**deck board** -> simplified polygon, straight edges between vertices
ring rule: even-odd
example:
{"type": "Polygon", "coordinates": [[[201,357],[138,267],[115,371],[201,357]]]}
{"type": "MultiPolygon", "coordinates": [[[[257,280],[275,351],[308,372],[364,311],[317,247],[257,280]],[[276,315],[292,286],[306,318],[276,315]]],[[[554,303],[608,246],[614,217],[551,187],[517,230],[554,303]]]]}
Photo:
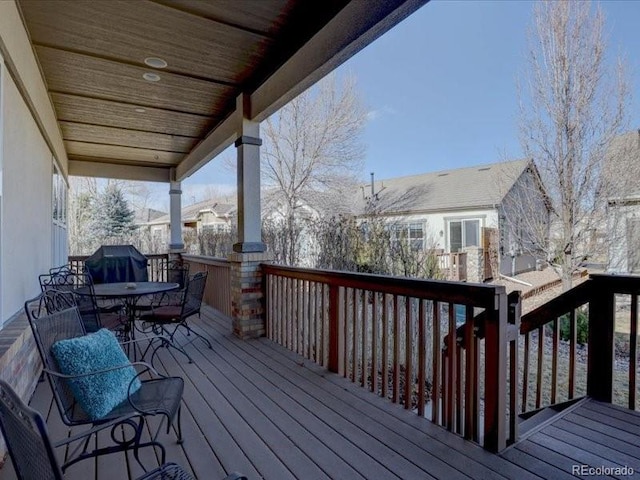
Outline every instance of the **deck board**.
{"type": "MultiPolygon", "coordinates": [[[[174,431],[160,434],[159,439],[166,447],[167,461],[178,462],[200,479],[220,478],[232,471],[241,471],[251,479],[322,479],[333,478],[356,479],[440,478],[449,479],[501,479],[572,478],[571,465],[585,462],[596,466],[630,466],[640,472],[640,414],[590,400],[499,455],[495,455],[340,377],[266,339],[243,341],[231,335],[229,320],[206,306],[201,320],[191,322],[196,329],[210,339],[213,350],[194,337],[176,336],[195,361],[191,365],[183,355],[173,349],[161,349],[154,363],[160,373],[184,377],[185,387],[182,420],[185,443],[178,445],[174,431]]],[[[114,454],[94,461],[84,461],[70,468],[65,479],[86,479],[135,478],[144,472],[131,455],[114,454]]],[[[61,421],[47,382],[40,382],[30,404],[45,415],[53,438],[61,438],[69,433],[61,421]]],[[[143,463],[150,468],[158,464],[158,453],[146,448],[141,455],[143,463]]],[[[11,480],[16,477],[9,466],[0,470],[0,480],[11,480]]],[[[154,431],[159,422],[158,418],[149,420],[149,428],[154,431]]],[[[99,440],[106,441],[106,431],[99,440]]]]}
{"type": "Polygon", "coordinates": [[[597,445],[610,447],[633,458],[640,459],[640,448],[611,436],[605,434],[571,422],[563,418],[553,425],[566,432],[575,434],[582,438],[587,438],[597,445]]]}
{"type": "MultiPolygon", "coordinates": [[[[419,473],[407,463],[413,464],[436,478],[465,478],[460,472],[429,452],[420,448],[406,438],[380,423],[379,417],[383,412],[375,411],[374,417],[367,415],[355,405],[360,401],[355,398],[350,401],[345,402],[344,390],[339,385],[327,384],[326,379],[321,386],[312,381],[317,375],[305,368],[300,368],[300,364],[285,359],[285,365],[278,363],[278,357],[285,353],[269,351],[266,355],[262,340],[245,346],[248,350],[254,346],[256,358],[262,360],[267,368],[275,370],[280,376],[292,380],[279,386],[291,395],[293,399],[310,404],[314,413],[325,423],[331,426],[364,451],[373,456],[386,466],[393,465],[393,473],[402,478],[415,478],[419,473]]],[[[443,451],[439,453],[446,455],[448,452],[443,451]]]]}
{"type": "MultiPolygon", "coordinates": [[[[352,423],[346,420],[333,408],[327,406],[327,393],[308,384],[290,379],[295,378],[290,372],[278,372],[277,378],[271,377],[275,382],[265,387],[259,394],[271,390],[277,393],[278,388],[283,394],[278,401],[293,408],[288,410],[293,413],[298,409],[298,414],[302,421],[307,421],[308,428],[319,429],[326,426],[332,429],[335,437],[332,441],[334,450],[341,451],[345,448],[350,448],[354,445],[376,460],[374,470],[382,479],[388,476],[385,465],[395,465],[398,472],[388,478],[411,478],[415,475],[423,473],[409,462],[402,458],[389,448],[385,448],[352,423]],[[283,377],[288,380],[283,382],[283,377]]],[[[297,423],[289,421],[281,425],[288,429],[297,423]]],[[[267,366],[267,372],[271,369],[277,369],[276,365],[267,366]]],[[[234,355],[240,356],[242,352],[234,351],[234,355]]],[[[252,358],[254,364],[258,359],[252,358]]],[[[316,452],[308,452],[315,456],[316,452]]],[[[344,409],[349,407],[343,404],[344,409]]]]}
{"type": "Polygon", "coordinates": [[[632,466],[636,467],[640,465],[640,460],[636,458],[609,446],[594,441],[589,437],[587,438],[571,433],[553,425],[545,429],[544,434],[550,438],[552,438],[566,446],[582,451],[599,456],[606,462],[611,462],[620,466],[632,466]]]}
{"type": "MultiPolygon", "coordinates": [[[[263,435],[269,442],[280,443],[283,435],[287,438],[295,439],[295,448],[304,451],[304,455],[314,459],[314,465],[298,465],[303,475],[306,471],[309,476],[313,476],[314,470],[319,469],[316,473],[321,476],[327,475],[331,478],[341,475],[347,475],[351,478],[358,477],[357,472],[351,468],[349,464],[339,458],[301,424],[291,420],[295,418],[297,405],[289,402],[291,409],[285,411],[280,405],[286,401],[283,395],[274,394],[274,385],[268,383],[261,376],[257,375],[243,362],[238,361],[232,366],[214,350],[208,358],[203,356],[208,352],[202,351],[200,356],[195,357],[197,363],[204,365],[211,362],[207,372],[216,372],[216,377],[211,381],[216,381],[228,388],[235,388],[247,399],[251,401],[250,409],[258,409],[265,417],[270,419],[274,427],[279,428],[276,432],[268,431],[263,435]]],[[[321,427],[322,423],[318,422],[314,427],[321,427]]],[[[309,417],[308,412],[303,412],[302,415],[309,417]]]]}
{"type": "Polygon", "coordinates": [[[640,413],[592,400],[588,400],[558,417],[538,431],[501,454],[502,457],[519,464],[538,474],[548,475],[554,470],[554,478],[577,478],[573,474],[573,466],[587,465],[593,467],[603,467],[613,469],[629,466],[635,472],[633,476],[626,475],[616,476],[614,469],[610,478],[640,478],[640,449],[637,444],[640,439],[640,413]]]}

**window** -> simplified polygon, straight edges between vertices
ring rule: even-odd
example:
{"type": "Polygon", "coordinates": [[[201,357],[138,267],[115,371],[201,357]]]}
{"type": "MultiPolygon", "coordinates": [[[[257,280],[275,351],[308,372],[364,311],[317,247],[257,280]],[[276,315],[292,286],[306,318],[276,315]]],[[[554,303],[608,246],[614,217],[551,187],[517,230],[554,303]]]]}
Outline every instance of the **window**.
{"type": "Polygon", "coordinates": [[[466,220],[449,221],[449,242],[450,252],[454,253],[462,251],[464,247],[476,246],[480,246],[480,220],[476,219],[470,219],[466,220]]]}
{"type": "Polygon", "coordinates": [[[424,250],[424,227],[423,223],[408,223],[406,224],[393,225],[392,230],[392,241],[396,242],[401,241],[406,241],[409,246],[414,250],[424,250]]]}
{"type": "Polygon", "coordinates": [[[227,224],[223,223],[209,223],[211,224],[206,224],[201,226],[201,232],[206,233],[204,232],[211,233],[224,233],[230,231],[230,227],[227,224]]]}
{"type": "Polygon", "coordinates": [[[53,211],[52,215],[54,224],[66,227],[67,217],[67,187],[64,179],[55,164],[53,169],[52,192],[52,197],[53,211]]]}
{"type": "Polygon", "coordinates": [[[53,266],[58,266],[67,263],[68,256],[67,247],[67,186],[63,177],[54,163],[52,181],[52,221],[53,225],[52,232],[52,262],[53,266]]]}

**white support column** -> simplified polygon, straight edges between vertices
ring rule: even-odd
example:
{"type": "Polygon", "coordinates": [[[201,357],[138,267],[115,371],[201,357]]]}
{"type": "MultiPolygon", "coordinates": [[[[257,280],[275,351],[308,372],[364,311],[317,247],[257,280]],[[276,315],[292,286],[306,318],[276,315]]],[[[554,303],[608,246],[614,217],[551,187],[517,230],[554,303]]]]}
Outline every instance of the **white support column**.
{"type": "Polygon", "coordinates": [[[233,251],[240,253],[247,253],[264,252],[266,247],[261,238],[261,213],[260,190],[260,148],[262,141],[259,137],[259,123],[248,120],[247,115],[249,110],[248,101],[248,96],[240,95],[237,100],[237,108],[243,113],[241,126],[238,137],[235,143],[237,150],[238,224],[238,243],[234,244],[233,251]]]}
{"type": "Polygon", "coordinates": [[[170,233],[169,252],[179,252],[184,251],[184,244],[182,234],[181,207],[181,196],[182,192],[181,187],[181,182],[171,180],[169,193],[170,195],[170,233]]]}

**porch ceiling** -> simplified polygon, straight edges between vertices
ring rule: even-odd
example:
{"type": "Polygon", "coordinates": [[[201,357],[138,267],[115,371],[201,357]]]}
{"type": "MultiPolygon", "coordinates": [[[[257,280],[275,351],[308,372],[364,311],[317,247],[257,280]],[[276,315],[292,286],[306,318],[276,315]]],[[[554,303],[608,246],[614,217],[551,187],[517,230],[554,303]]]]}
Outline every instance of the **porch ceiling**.
{"type": "Polygon", "coordinates": [[[236,133],[228,124],[236,109],[236,99],[241,93],[246,95],[250,105],[244,115],[252,120],[262,120],[422,5],[428,0],[382,0],[375,2],[356,0],[325,0],[321,2],[302,0],[218,0],[209,2],[189,0],[98,0],[94,1],[62,0],[17,0],[55,111],[69,161],[69,174],[168,181],[170,169],[175,167],[175,179],[180,180],[191,174],[232,142],[236,133]],[[168,63],[167,68],[155,69],[144,64],[147,57],[160,57],[168,63]],[[153,83],[142,78],[146,72],[159,74],[160,80],[153,83]]]}

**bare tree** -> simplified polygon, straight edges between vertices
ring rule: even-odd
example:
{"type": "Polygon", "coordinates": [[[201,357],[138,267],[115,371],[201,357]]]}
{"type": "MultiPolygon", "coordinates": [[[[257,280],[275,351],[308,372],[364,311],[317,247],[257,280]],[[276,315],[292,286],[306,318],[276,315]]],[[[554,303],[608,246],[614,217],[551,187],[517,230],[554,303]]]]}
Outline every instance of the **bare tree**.
{"type": "Polygon", "coordinates": [[[573,273],[581,263],[597,255],[598,242],[593,241],[595,232],[606,224],[604,215],[607,198],[615,188],[614,182],[603,173],[604,158],[614,139],[624,126],[628,95],[622,62],[618,61],[616,68],[610,68],[605,56],[604,19],[603,12],[588,1],[536,2],[530,38],[529,62],[520,104],[520,131],[521,143],[527,157],[535,160],[547,196],[545,200],[550,213],[549,224],[540,213],[540,200],[527,201],[529,197],[539,199],[539,185],[530,181],[531,194],[527,193],[527,185],[523,185],[522,202],[510,206],[505,212],[514,228],[514,235],[525,231],[527,238],[519,242],[545,252],[547,259],[560,272],[565,290],[571,287],[573,273]]]}
{"type": "Polygon", "coordinates": [[[93,217],[93,205],[98,195],[98,188],[96,178],[74,177],[70,177],[70,184],[68,206],[68,223],[69,251],[71,255],[90,254],[94,249],[98,242],[92,229],[93,217]]]}
{"type": "Polygon", "coordinates": [[[370,194],[363,189],[362,196],[354,201],[357,214],[331,215],[315,219],[309,230],[315,250],[315,268],[323,268],[418,278],[442,278],[436,253],[436,239],[427,233],[430,229],[425,221],[407,222],[401,213],[411,209],[417,200],[429,190],[423,185],[399,189],[380,188],[376,193],[373,183],[370,194]]]}
{"type": "Polygon", "coordinates": [[[340,192],[346,183],[350,183],[360,170],[364,152],[361,138],[366,120],[366,110],[357,93],[355,82],[352,78],[347,78],[338,86],[335,75],[330,75],[317,86],[301,94],[264,123],[263,134],[265,144],[262,153],[262,168],[265,186],[271,189],[274,202],[280,205],[281,227],[285,235],[280,255],[284,263],[295,264],[299,261],[301,227],[298,223],[301,209],[318,207],[318,193],[326,198],[326,191],[340,192]]]}

